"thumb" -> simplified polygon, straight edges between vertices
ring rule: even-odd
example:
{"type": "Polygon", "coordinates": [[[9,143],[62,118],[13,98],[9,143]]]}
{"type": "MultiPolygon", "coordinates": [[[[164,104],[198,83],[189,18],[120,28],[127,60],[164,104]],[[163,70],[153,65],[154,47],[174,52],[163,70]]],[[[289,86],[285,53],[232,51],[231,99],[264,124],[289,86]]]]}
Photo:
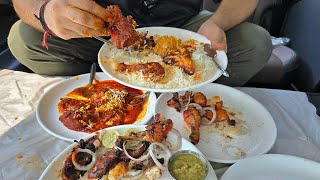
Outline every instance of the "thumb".
{"type": "Polygon", "coordinates": [[[225,45],[217,41],[211,41],[211,45],[213,49],[218,50],[225,50],[225,45]]]}

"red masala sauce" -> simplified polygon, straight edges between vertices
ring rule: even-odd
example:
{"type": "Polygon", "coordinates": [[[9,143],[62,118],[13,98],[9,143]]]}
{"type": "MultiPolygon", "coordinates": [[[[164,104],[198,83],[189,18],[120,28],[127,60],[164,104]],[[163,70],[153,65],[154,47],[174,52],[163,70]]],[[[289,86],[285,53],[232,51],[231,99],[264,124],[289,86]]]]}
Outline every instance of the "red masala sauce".
{"type": "Polygon", "coordinates": [[[124,124],[131,124],[139,120],[139,117],[142,117],[146,110],[146,100],[141,104],[133,106],[128,105],[133,99],[134,96],[143,94],[143,91],[131,88],[118,83],[112,80],[99,81],[95,80],[93,84],[77,88],[70,92],[63,98],[61,98],[57,106],[60,114],[59,120],[68,128],[75,131],[79,131],[91,133],[104,128],[124,124]]]}

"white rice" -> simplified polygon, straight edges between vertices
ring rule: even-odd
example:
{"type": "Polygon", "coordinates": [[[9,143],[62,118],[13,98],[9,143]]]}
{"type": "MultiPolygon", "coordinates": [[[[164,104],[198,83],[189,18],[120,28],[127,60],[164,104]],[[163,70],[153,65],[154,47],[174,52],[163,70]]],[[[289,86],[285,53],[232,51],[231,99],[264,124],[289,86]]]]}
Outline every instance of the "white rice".
{"type": "Polygon", "coordinates": [[[207,56],[202,46],[198,46],[191,56],[195,64],[195,74],[191,75],[186,74],[182,69],[176,66],[171,65],[167,65],[162,62],[162,58],[155,54],[151,53],[147,55],[140,55],[135,52],[129,52],[108,46],[110,51],[107,56],[103,58],[103,62],[105,63],[105,67],[110,74],[115,77],[123,81],[134,85],[148,88],[161,89],[168,89],[188,87],[192,85],[198,84],[206,81],[213,77],[217,70],[213,62],[212,61],[211,57],[207,56]],[[132,64],[152,62],[158,62],[164,67],[165,71],[165,77],[158,81],[154,81],[147,79],[142,76],[141,72],[135,73],[116,72],[116,65],[122,62],[126,64],[132,64]],[[195,76],[198,76],[198,79],[195,79],[195,76]]]}

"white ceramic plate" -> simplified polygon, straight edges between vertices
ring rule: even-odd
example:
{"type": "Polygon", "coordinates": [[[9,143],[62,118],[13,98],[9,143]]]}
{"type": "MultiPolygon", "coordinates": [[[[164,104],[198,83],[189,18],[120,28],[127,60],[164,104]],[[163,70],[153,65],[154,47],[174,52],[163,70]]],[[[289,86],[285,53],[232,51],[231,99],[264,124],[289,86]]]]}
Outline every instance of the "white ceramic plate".
{"type": "Polygon", "coordinates": [[[225,172],[221,178],[221,180],[237,180],[241,179],[250,180],[320,180],[320,163],[319,163],[302,158],[287,155],[273,154],[266,154],[260,156],[252,157],[242,160],[238,162],[233,165],[225,172]]]}
{"type": "MultiPolygon", "coordinates": [[[[63,164],[63,163],[66,158],[77,144],[78,143],[73,143],[58,155],[49,165],[45,170],[42,175],[41,174],[40,180],[47,180],[60,179],[59,173],[62,168],[63,164]]],[[[116,130],[120,133],[118,134],[123,134],[127,128],[135,128],[142,131],[146,129],[144,125],[120,125],[122,126],[118,126],[107,128],[105,129],[108,130],[112,130],[110,129],[116,130]]],[[[202,154],[196,147],[186,140],[182,138],[182,145],[180,149],[178,150],[191,150],[199,153],[202,154]]],[[[213,169],[208,162],[209,166],[208,176],[207,176],[206,180],[217,180],[216,174],[215,173],[213,169]]],[[[163,171],[163,173],[160,179],[160,180],[171,179],[172,179],[170,176],[168,171],[163,171]]]]}
{"type": "MultiPolygon", "coordinates": [[[[163,89],[149,88],[133,84],[131,82],[127,82],[122,80],[118,77],[116,73],[114,73],[110,70],[108,68],[107,64],[103,62],[104,57],[108,55],[109,51],[109,47],[108,49],[106,45],[103,45],[100,50],[98,56],[98,61],[99,65],[103,71],[104,72],[118,82],[125,85],[130,87],[147,91],[158,92],[168,92],[183,91],[187,90],[191,88],[196,88],[204,85],[214,81],[220,77],[222,75],[220,71],[218,70],[215,71],[215,74],[212,74],[212,77],[206,81],[198,84],[187,87],[178,88],[172,89],[163,89]]],[[[207,43],[211,43],[208,39],[201,35],[187,30],[169,27],[149,27],[145,28],[141,28],[137,29],[138,31],[143,32],[148,32],[148,35],[162,35],[160,36],[166,35],[175,36],[183,40],[194,39],[200,42],[207,43]]],[[[228,60],[225,52],[223,51],[217,51],[217,56],[215,59],[220,65],[221,67],[225,69],[227,68],[228,60]]]]}
{"type": "MultiPolygon", "coordinates": [[[[231,140],[227,140],[220,132],[214,130],[214,124],[210,126],[200,126],[200,142],[195,146],[211,161],[225,163],[233,163],[241,159],[248,157],[267,153],[273,146],[275,142],[277,134],[277,131],[275,123],[269,112],[265,109],[263,105],[250,96],[236,89],[223,85],[211,83],[198,89],[192,89],[193,92],[201,92],[208,98],[219,95],[225,107],[235,113],[238,118],[245,121],[250,131],[248,134],[240,136],[231,140]],[[242,156],[236,155],[242,152],[242,156]]],[[[178,129],[185,139],[189,140],[189,129],[183,119],[183,115],[174,109],[167,106],[167,101],[172,98],[172,93],[163,93],[157,100],[155,112],[163,114],[167,118],[171,118],[174,123],[174,128],[178,129]]],[[[180,96],[186,92],[179,92],[180,96]]]]}
{"type": "MultiPolygon", "coordinates": [[[[73,142],[73,140],[82,138],[89,135],[88,133],[74,131],[67,128],[59,121],[59,115],[57,107],[58,101],[59,103],[60,98],[65,97],[67,93],[68,93],[74,89],[88,84],[90,74],[84,74],[82,75],[73,77],[65,80],[56,85],[46,92],[41,98],[38,105],[36,112],[37,119],[42,128],[46,130],[50,134],[64,140],[68,141],[73,142]]],[[[154,110],[156,99],[156,95],[152,92],[149,97],[146,114],[141,120],[134,124],[146,124],[152,118],[154,114],[154,110]]],[[[101,72],[96,74],[95,76],[97,80],[106,80],[111,79],[101,72]]]]}

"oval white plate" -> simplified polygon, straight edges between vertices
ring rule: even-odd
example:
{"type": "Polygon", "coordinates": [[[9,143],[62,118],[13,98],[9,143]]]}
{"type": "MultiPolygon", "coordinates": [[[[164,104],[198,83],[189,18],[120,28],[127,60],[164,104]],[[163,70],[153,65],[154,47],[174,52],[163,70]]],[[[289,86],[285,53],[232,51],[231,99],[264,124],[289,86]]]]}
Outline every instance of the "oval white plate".
{"type": "MultiPolygon", "coordinates": [[[[37,119],[42,128],[46,130],[50,134],[58,138],[68,141],[73,142],[73,140],[82,138],[89,135],[88,133],[80,132],[71,130],[65,127],[59,120],[59,115],[57,107],[58,101],[59,103],[60,98],[65,97],[65,95],[74,89],[88,84],[90,74],[84,74],[82,75],[73,77],[65,80],[56,85],[46,92],[41,98],[37,107],[36,114],[37,119]]],[[[141,120],[134,124],[146,124],[152,118],[154,114],[154,110],[156,99],[155,93],[151,93],[149,97],[146,114],[141,120]]],[[[102,80],[106,80],[111,79],[101,72],[95,75],[96,79],[101,81],[102,80]]]]}
{"type": "Polygon", "coordinates": [[[319,163],[302,158],[287,155],[273,154],[266,154],[259,156],[251,157],[240,161],[228,168],[221,178],[221,180],[236,180],[240,179],[251,180],[320,180],[320,163],[319,163]]]}
{"type": "MultiPolygon", "coordinates": [[[[170,89],[163,89],[149,88],[133,84],[131,82],[127,82],[122,80],[118,78],[116,74],[110,71],[107,66],[103,61],[104,57],[109,53],[109,50],[106,45],[103,45],[100,50],[98,56],[98,61],[99,65],[103,71],[104,72],[118,82],[125,85],[130,87],[147,91],[158,92],[170,92],[183,91],[187,90],[191,88],[196,88],[204,85],[214,81],[219,78],[222,74],[218,69],[215,74],[212,74],[212,77],[206,81],[198,84],[187,87],[178,88],[170,89]]],[[[211,43],[208,39],[201,35],[197,33],[182,29],[175,28],[169,27],[148,27],[144,28],[140,28],[136,30],[143,32],[148,32],[148,35],[166,35],[175,36],[183,40],[194,39],[200,42],[207,43],[211,43]]],[[[228,60],[225,52],[223,51],[217,51],[217,56],[215,59],[220,65],[221,67],[225,69],[227,68],[228,60]]]]}
{"type": "MultiPolygon", "coordinates": [[[[212,83],[197,89],[192,89],[193,92],[202,92],[207,98],[211,98],[214,96],[219,96],[223,102],[224,106],[236,113],[236,117],[245,121],[250,130],[250,133],[233,139],[229,142],[217,132],[209,128],[211,126],[200,126],[200,142],[195,146],[211,161],[225,163],[233,163],[243,158],[267,153],[273,146],[275,142],[277,134],[277,131],[275,123],[269,112],[265,109],[263,105],[250,96],[236,89],[218,84],[212,83]],[[234,148],[229,149],[230,151],[229,155],[226,153],[226,149],[231,146],[232,147],[239,147],[246,155],[242,157],[238,157],[230,156],[234,148]]],[[[167,101],[172,98],[172,93],[163,93],[157,100],[155,113],[161,113],[167,118],[171,118],[174,123],[174,128],[178,129],[185,139],[189,140],[188,128],[183,119],[183,115],[174,109],[167,106],[167,101]]],[[[183,92],[179,92],[180,95],[185,93],[183,92]]]]}
{"type": "MultiPolygon", "coordinates": [[[[62,169],[63,163],[66,158],[77,144],[78,143],[73,143],[58,155],[49,165],[45,170],[41,176],[40,179],[41,180],[56,179],[60,179],[60,170],[62,169]]],[[[110,129],[116,130],[120,133],[118,134],[123,134],[127,128],[136,128],[140,130],[141,131],[145,130],[145,126],[143,125],[120,125],[122,126],[118,126],[107,128],[105,129],[108,130],[112,130],[110,129]]],[[[182,145],[180,149],[178,150],[191,150],[199,153],[202,154],[195,146],[186,140],[182,138],[182,145]]],[[[208,161],[209,168],[208,175],[206,179],[207,180],[217,180],[216,174],[211,166],[208,161]]],[[[172,179],[170,176],[168,171],[164,171],[160,179],[158,180],[172,179]]],[[[92,136],[91,134],[90,137],[92,136]]]]}

